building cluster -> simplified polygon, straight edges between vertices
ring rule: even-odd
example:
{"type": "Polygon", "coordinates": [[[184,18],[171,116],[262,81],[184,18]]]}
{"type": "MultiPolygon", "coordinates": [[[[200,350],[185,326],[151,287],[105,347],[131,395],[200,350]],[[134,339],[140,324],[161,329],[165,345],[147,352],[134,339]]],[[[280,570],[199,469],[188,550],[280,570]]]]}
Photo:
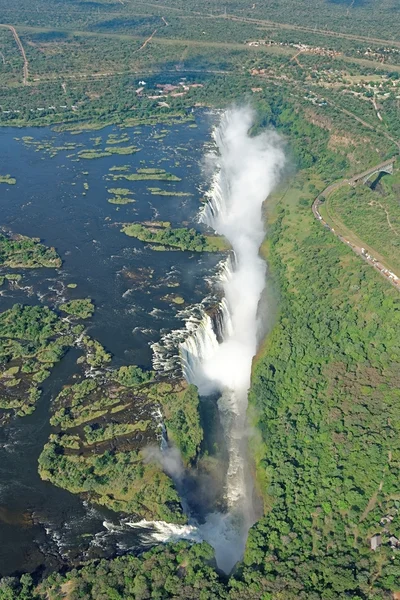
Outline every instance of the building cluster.
{"type": "MultiPolygon", "coordinates": [[[[61,105],[57,107],[52,105],[53,106],[45,107],[41,107],[33,108],[29,109],[30,112],[34,112],[53,111],[57,111],[58,108],[65,110],[68,109],[74,110],[78,110],[78,107],[74,105],[69,106],[65,105],[61,105]]],[[[21,110],[17,109],[13,110],[6,110],[1,106],[0,105],[0,109],[3,114],[17,114],[21,113],[21,110]]]]}
{"type": "Polygon", "coordinates": [[[301,43],[283,42],[279,42],[271,40],[254,40],[252,41],[246,41],[245,44],[251,47],[268,46],[273,46],[290,47],[296,49],[300,52],[319,55],[323,56],[334,57],[339,56],[343,53],[330,49],[318,46],[316,47],[301,43]]]}
{"type": "Polygon", "coordinates": [[[316,96],[309,93],[309,94],[304,96],[304,98],[305,100],[310,102],[316,106],[320,106],[320,107],[328,105],[324,98],[319,98],[316,96]]]}
{"type": "MultiPolygon", "coordinates": [[[[204,84],[198,83],[186,83],[185,81],[181,81],[177,84],[164,83],[156,84],[155,94],[153,89],[152,94],[145,96],[149,99],[156,100],[163,98],[172,97],[178,97],[186,95],[190,89],[197,88],[202,88],[204,84]]],[[[136,94],[143,97],[146,83],[142,81],[138,83],[141,84],[139,88],[136,89],[136,94]]],[[[162,104],[166,104],[165,102],[162,104]]]]}
{"type": "MultiPolygon", "coordinates": [[[[400,549],[400,539],[393,535],[389,535],[390,533],[387,527],[391,524],[394,519],[395,518],[393,514],[388,514],[380,519],[380,524],[383,528],[381,533],[377,533],[373,535],[370,539],[370,546],[371,550],[375,551],[384,543],[389,544],[393,550],[400,549]]],[[[399,512],[396,508],[395,513],[399,512]]]]}
{"type": "Polygon", "coordinates": [[[374,60],[384,62],[388,57],[392,56],[396,56],[400,55],[400,49],[393,47],[383,47],[381,48],[375,48],[377,49],[367,48],[366,50],[362,49],[358,49],[357,52],[358,54],[374,60]]]}

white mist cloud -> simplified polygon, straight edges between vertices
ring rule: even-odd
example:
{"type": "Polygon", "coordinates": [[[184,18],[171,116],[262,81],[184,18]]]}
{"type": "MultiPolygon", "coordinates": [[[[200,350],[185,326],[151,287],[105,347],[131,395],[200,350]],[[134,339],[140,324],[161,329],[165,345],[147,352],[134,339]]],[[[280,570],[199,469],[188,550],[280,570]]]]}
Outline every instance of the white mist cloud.
{"type": "Polygon", "coordinates": [[[228,304],[231,322],[231,335],[227,337],[212,356],[203,365],[204,378],[211,382],[221,391],[227,387],[243,395],[249,387],[252,358],[256,352],[257,340],[257,310],[260,298],[265,285],[266,265],[259,256],[259,249],[265,234],[262,219],[262,205],[278,181],[285,159],[279,136],[272,130],[251,138],[248,133],[252,125],[254,116],[249,107],[229,110],[224,116],[215,136],[219,152],[219,171],[215,179],[213,193],[210,200],[212,210],[205,210],[204,221],[230,241],[236,257],[236,264],[232,273],[223,284],[224,293],[228,304]]]}
{"type": "MultiPolygon", "coordinates": [[[[261,207],[279,180],[285,161],[281,138],[273,131],[267,131],[251,138],[249,134],[254,118],[253,112],[247,107],[229,110],[223,116],[214,136],[219,154],[213,160],[217,170],[202,219],[207,224],[230,241],[235,257],[220,279],[226,301],[220,305],[224,321],[222,342],[218,343],[210,316],[206,314],[196,330],[179,347],[185,378],[198,386],[201,395],[219,392],[218,408],[225,436],[229,459],[225,488],[228,513],[210,512],[204,524],[191,523],[187,526],[172,526],[161,522],[147,523],[163,542],[181,537],[194,540],[205,539],[214,547],[218,566],[228,574],[243,555],[248,532],[256,518],[253,503],[253,482],[247,458],[247,429],[246,415],[252,363],[257,347],[259,323],[258,310],[266,279],[266,265],[259,255],[259,249],[265,234],[261,207]]],[[[157,459],[180,487],[183,473],[182,461],[175,450],[169,449],[162,453],[149,450],[148,459],[157,459]]],[[[134,526],[143,527],[147,522],[143,521],[134,526]]]]}
{"type": "Polygon", "coordinates": [[[161,451],[158,447],[148,446],[143,449],[144,458],[145,462],[155,462],[159,464],[165,472],[168,475],[177,483],[179,483],[184,475],[184,468],[181,456],[178,449],[174,446],[168,446],[161,451]]]}
{"type": "Polygon", "coordinates": [[[214,546],[218,565],[228,573],[242,556],[249,528],[255,521],[252,498],[253,484],[247,462],[246,416],[252,361],[257,349],[259,319],[257,313],[266,278],[266,265],[259,255],[259,249],[265,234],[262,216],[262,205],[278,182],[285,162],[281,139],[274,131],[267,131],[253,137],[249,135],[254,116],[250,108],[235,108],[225,113],[215,134],[219,154],[216,160],[218,168],[210,195],[210,199],[203,214],[203,221],[230,241],[235,255],[235,263],[222,282],[230,323],[222,343],[218,344],[207,341],[212,334],[201,332],[200,353],[192,347],[191,354],[193,382],[197,384],[201,393],[219,392],[221,396],[218,403],[229,455],[229,462],[226,485],[226,500],[230,510],[228,514],[212,513],[201,528],[202,535],[214,546]],[[197,353],[197,364],[193,356],[197,353]]]}

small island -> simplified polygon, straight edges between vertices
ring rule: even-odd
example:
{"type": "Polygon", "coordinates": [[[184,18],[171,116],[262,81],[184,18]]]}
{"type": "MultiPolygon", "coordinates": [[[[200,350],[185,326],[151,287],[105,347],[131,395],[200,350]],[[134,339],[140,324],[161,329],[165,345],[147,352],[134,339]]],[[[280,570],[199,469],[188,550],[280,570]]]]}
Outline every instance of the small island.
{"type": "Polygon", "coordinates": [[[157,168],[139,168],[135,173],[131,173],[121,172],[118,174],[113,174],[111,178],[115,181],[124,179],[128,181],[143,181],[147,180],[162,181],[169,181],[178,182],[182,180],[177,176],[167,172],[163,169],[157,168]]]}
{"type": "Polygon", "coordinates": [[[109,188],[107,191],[114,196],[108,198],[108,202],[112,204],[125,205],[130,203],[134,203],[135,199],[128,197],[134,194],[132,191],[126,188],[109,188]]]}
{"type": "Polygon", "coordinates": [[[161,196],[165,196],[184,197],[188,197],[194,195],[189,192],[176,191],[172,190],[164,190],[160,188],[156,187],[148,187],[147,189],[152,195],[161,196]]]}
{"type": "Polygon", "coordinates": [[[125,224],[121,231],[129,236],[152,244],[153,249],[160,250],[178,249],[183,251],[202,252],[225,252],[229,250],[229,243],[221,236],[200,233],[192,228],[172,228],[169,222],[146,222],[142,223],[125,224]]]}
{"type": "Polygon", "coordinates": [[[79,159],[93,159],[107,157],[114,155],[131,155],[136,153],[140,151],[140,148],[133,146],[121,146],[123,147],[115,146],[108,146],[103,149],[105,150],[98,150],[94,148],[90,148],[79,151],[78,154],[79,159]]]}
{"type": "Polygon", "coordinates": [[[40,267],[55,268],[61,267],[62,261],[54,247],[48,247],[40,243],[40,239],[20,235],[0,233],[0,267],[21,268],[36,268],[40,267]]]}
{"type": "Polygon", "coordinates": [[[8,174],[6,175],[0,175],[0,184],[3,183],[3,184],[14,185],[16,184],[16,178],[13,177],[8,174]]]}
{"type": "Polygon", "coordinates": [[[84,299],[75,299],[65,303],[59,305],[59,309],[63,312],[80,319],[86,319],[92,316],[94,312],[94,305],[89,297],[84,299]]]}

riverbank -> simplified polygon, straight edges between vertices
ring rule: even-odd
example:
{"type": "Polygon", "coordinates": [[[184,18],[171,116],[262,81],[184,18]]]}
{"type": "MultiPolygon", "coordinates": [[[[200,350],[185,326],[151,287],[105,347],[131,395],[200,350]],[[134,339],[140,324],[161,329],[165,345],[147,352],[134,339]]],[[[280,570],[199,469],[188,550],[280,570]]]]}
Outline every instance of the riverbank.
{"type": "Polygon", "coordinates": [[[306,590],[315,592],[318,582],[311,585],[299,577],[298,569],[288,570],[288,560],[306,570],[324,568],[334,590],[337,574],[347,570],[349,589],[364,590],[364,581],[357,576],[362,562],[375,579],[377,588],[390,586],[386,578],[392,567],[391,524],[384,533],[381,523],[382,513],[398,514],[390,493],[391,481],[397,467],[389,461],[393,451],[392,434],[385,429],[386,418],[396,412],[396,366],[400,361],[400,353],[390,334],[398,319],[396,311],[397,291],[381,280],[379,275],[315,220],[311,210],[313,195],[307,188],[314,175],[312,171],[299,173],[287,188],[273,198],[268,210],[269,238],[264,246],[273,280],[279,285],[279,312],[276,323],[255,360],[249,399],[253,424],[261,434],[253,442],[260,488],[264,493],[265,515],[251,532],[245,561],[254,566],[267,551],[274,556],[273,576],[276,582],[282,575],[288,581],[300,581],[306,590]],[[376,531],[382,531],[383,544],[379,556],[369,551],[369,540],[376,531]],[[391,346],[391,359],[383,366],[380,353],[375,350],[378,338],[391,346]],[[328,539],[335,539],[335,549],[326,554],[328,539]],[[355,541],[350,551],[348,544],[348,534],[355,541]],[[374,319],[370,318],[371,301],[374,305],[374,319]],[[378,425],[379,437],[370,436],[378,425]],[[352,328],[361,318],[364,326],[352,328]],[[378,382],[384,383],[384,393],[378,382]],[[373,415],[366,407],[373,407],[373,415]]]}

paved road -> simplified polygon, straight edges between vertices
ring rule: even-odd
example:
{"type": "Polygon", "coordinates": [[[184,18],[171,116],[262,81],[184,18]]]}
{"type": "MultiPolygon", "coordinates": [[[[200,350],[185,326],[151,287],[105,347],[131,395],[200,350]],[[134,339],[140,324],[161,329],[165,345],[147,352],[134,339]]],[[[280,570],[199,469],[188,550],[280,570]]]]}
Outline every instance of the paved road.
{"type": "Polygon", "coordinates": [[[348,245],[356,254],[360,256],[380,273],[389,282],[400,291],[400,277],[388,269],[374,257],[364,248],[356,245],[342,235],[327,223],[320,214],[319,209],[323,199],[327,200],[328,196],[334,191],[347,184],[352,186],[360,180],[390,164],[395,163],[393,158],[348,179],[343,179],[331,184],[320,193],[314,201],[312,206],[312,210],[315,217],[320,222],[340,239],[344,243],[348,245]]]}

